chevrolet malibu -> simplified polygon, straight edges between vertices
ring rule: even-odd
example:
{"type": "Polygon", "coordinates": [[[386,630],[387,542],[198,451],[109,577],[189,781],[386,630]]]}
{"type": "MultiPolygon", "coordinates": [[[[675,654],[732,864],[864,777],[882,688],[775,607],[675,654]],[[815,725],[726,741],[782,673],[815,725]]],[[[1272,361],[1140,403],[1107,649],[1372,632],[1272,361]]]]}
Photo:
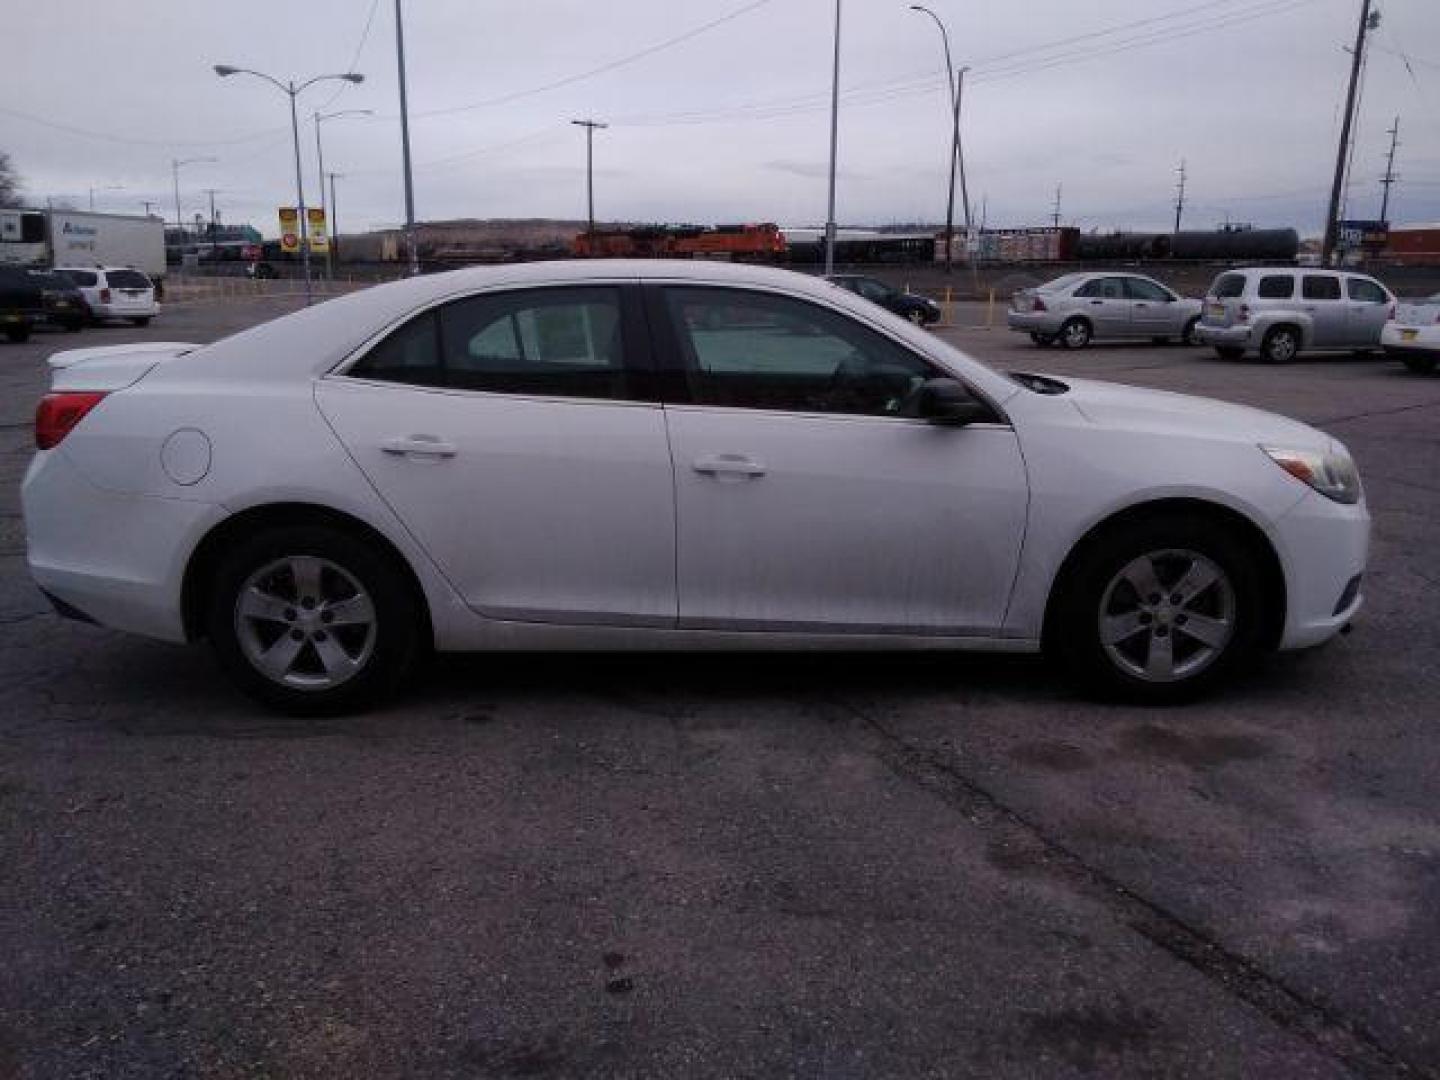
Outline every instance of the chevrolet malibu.
{"type": "Polygon", "coordinates": [[[1313,647],[1340,631],[1359,609],[1370,525],[1355,467],[1340,442],[1299,422],[1235,405],[1097,382],[995,372],[862,298],[792,272],[713,263],[579,262],[465,270],[384,285],[315,306],[206,346],[158,343],[60,352],[36,418],[37,450],[22,487],[30,572],[61,614],[176,643],[207,638],[232,679],[266,704],[301,713],[362,708],[397,686],[426,650],[938,648],[1050,653],[1094,690],[1144,701],[1174,700],[1213,686],[1263,650],[1313,647]]]}

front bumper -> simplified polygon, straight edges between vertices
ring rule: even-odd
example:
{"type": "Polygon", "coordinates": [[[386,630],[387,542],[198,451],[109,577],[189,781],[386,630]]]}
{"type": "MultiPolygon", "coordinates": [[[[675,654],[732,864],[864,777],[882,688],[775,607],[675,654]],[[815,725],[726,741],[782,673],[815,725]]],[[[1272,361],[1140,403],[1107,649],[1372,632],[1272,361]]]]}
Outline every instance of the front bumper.
{"type": "Polygon", "coordinates": [[[1249,347],[1252,342],[1252,327],[1246,326],[1218,327],[1201,322],[1196,325],[1194,338],[1197,343],[1219,347],[1249,347]]]}
{"type": "Polygon", "coordinates": [[[1369,548],[1370,518],[1364,502],[1346,506],[1310,490],[1298,504],[1275,522],[1275,536],[1284,564],[1287,587],[1287,613],[1280,649],[1299,649],[1321,644],[1340,632],[1358,612],[1363,603],[1363,590],[1354,583],[1365,571],[1369,548]]]}

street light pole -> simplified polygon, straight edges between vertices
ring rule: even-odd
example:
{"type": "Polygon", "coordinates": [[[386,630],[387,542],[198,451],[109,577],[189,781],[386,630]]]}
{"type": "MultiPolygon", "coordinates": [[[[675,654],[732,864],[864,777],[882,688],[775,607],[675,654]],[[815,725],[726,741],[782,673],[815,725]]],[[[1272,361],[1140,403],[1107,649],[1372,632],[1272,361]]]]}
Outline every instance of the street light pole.
{"type": "Polygon", "coordinates": [[[835,217],[837,156],[838,144],[838,106],[842,0],[835,0],[834,46],[833,53],[829,175],[825,254],[825,272],[827,276],[834,273],[836,235],[837,229],[835,217]]]}
{"type": "Polygon", "coordinates": [[[934,20],[942,36],[952,117],[952,130],[949,151],[949,177],[947,187],[947,202],[945,232],[945,273],[953,273],[953,244],[955,191],[957,160],[959,155],[959,95],[949,42],[948,31],[944,23],[934,11],[924,5],[912,4],[910,9],[925,14],[934,20]]]}
{"type": "Polygon", "coordinates": [[[419,274],[419,266],[414,207],[413,183],[408,120],[407,85],[405,64],[401,0],[395,0],[395,18],[403,166],[407,242],[409,262],[409,271],[412,276],[419,274]]]}
{"type": "Polygon", "coordinates": [[[593,235],[595,231],[595,217],[593,191],[593,135],[595,130],[608,128],[608,124],[590,119],[572,120],[572,124],[586,129],[586,144],[587,148],[586,161],[588,220],[588,234],[593,235]]]}
{"type": "MultiPolygon", "coordinates": [[[[322,215],[326,220],[329,230],[325,190],[325,182],[326,174],[323,161],[323,148],[321,134],[321,121],[352,116],[373,115],[373,110],[364,110],[346,110],[325,114],[315,111],[313,115],[315,129],[320,193],[322,215]]],[[[333,243],[327,241],[326,260],[326,271],[328,276],[333,278],[333,254],[331,250],[333,243]]]]}
{"type": "MultiPolygon", "coordinates": [[[[313,291],[310,262],[310,248],[304,195],[298,123],[297,96],[311,85],[328,80],[341,80],[357,84],[363,81],[364,76],[356,73],[333,74],[316,76],[297,85],[293,79],[285,83],[258,71],[225,65],[215,65],[213,70],[219,77],[226,77],[236,74],[249,74],[269,82],[288,96],[292,123],[292,141],[295,165],[299,234],[298,239],[301,253],[307,306],[313,301],[313,291]]],[[[177,184],[177,217],[178,213],[178,188],[177,184]]]]}
{"type": "Polygon", "coordinates": [[[329,247],[338,262],[338,253],[337,249],[338,239],[338,213],[335,189],[335,180],[342,175],[331,171],[328,175],[330,190],[330,198],[329,202],[330,216],[327,220],[330,230],[330,240],[329,247]]]}
{"type": "Polygon", "coordinates": [[[172,169],[177,230],[183,234],[184,227],[181,212],[179,180],[179,169],[185,165],[195,163],[213,163],[218,160],[213,157],[197,157],[188,159],[172,159],[172,169]]]}

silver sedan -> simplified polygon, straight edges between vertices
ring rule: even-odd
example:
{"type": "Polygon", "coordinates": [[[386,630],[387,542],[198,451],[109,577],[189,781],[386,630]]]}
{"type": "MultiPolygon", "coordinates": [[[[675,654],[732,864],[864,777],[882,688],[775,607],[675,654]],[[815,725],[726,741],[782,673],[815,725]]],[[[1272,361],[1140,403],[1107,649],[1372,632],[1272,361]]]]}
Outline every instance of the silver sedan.
{"type": "Polygon", "coordinates": [[[1028,333],[1037,345],[1046,346],[1056,342],[1070,349],[1081,349],[1095,339],[1139,338],[1193,344],[1194,329],[1201,312],[1201,301],[1183,298],[1159,282],[1141,275],[1090,272],[1067,274],[1039,286],[1015,292],[1006,322],[1011,330],[1028,333]]]}

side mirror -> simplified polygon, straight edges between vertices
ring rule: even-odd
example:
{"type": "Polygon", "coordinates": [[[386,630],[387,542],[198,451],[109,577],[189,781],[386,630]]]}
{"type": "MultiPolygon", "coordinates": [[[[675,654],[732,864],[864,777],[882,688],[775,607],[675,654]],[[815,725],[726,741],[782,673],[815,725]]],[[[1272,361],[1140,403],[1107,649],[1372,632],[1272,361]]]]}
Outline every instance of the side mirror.
{"type": "Polygon", "coordinates": [[[963,384],[953,378],[936,378],[925,381],[918,390],[915,401],[915,416],[932,423],[954,426],[962,426],[992,419],[993,415],[989,406],[971,396],[963,384]]]}

